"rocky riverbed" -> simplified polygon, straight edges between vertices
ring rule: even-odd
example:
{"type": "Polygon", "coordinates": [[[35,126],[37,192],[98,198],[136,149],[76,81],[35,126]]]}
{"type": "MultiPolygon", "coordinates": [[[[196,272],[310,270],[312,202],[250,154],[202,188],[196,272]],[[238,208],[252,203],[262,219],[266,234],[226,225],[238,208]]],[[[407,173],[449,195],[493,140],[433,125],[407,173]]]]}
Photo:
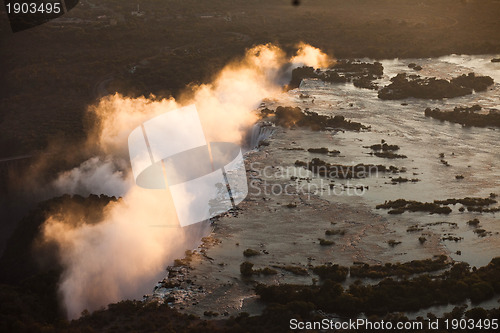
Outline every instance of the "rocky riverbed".
{"type": "MultiPolygon", "coordinates": [[[[203,316],[222,317],[244,312],[257,315],[264,307],[255,295],[255,284],[315,284],[320,280],[314,267],[331,263],[349,267],[355,262],[374,264],[405,262],[432,258],[437,255],[445,255],[452,261],[464,261],[473,266],[484,266],[500,253],[500,225],[497,211],[498,203],[491,203],[486,211],[469,210],[459,202],[467,197],[479,199],[492,198],[491,194],[499,194],[500,184],[498,129],[490,127],[479,128],[438,121],[424,115],[426,107],[446,109],[480,104],[486,110],[498,108],[500,100],[499,69],[495,69],[490,56],[450,56],[437,59],[382,60],[384,75],[373,82],[379,86],[386,86],[391,78],[401,72],[415,72],[407,64],[416,63],[422,67],[418,75],[448,79],[472,72],[493,77],[496,83],[485,91],[453,99],[423,100],[412,98],[396,101],[378,100],[376,90],[356,88],[352,82],[328,83],[316,78],[304,79],[298,88],[266,101],[262,105],[267,121],[273,121],[273,113],[280,105],[315,112],[314,119],[326,116],[362,124],[363,128],[332,128],[327,126],[299,128],[291,122],[284,126],[266,127],[266,133],[274,133],[256,150],[247,152],[245,156],[249,193],[247,199],[234,211],[213,221],[213,233],[203,241],[203,245],[169,268],[169,275],[147,299],[158,299],[186,312],[203,316]],[[316,171],[309,166],[319,166],[319,160],[330,166],[383,166],[398,173],[372,170],[364,177],[333,177],[316,171]],[[427,207],[426,203],[440,203],[457,198],[457,203],[446,202],[447,214],[432,214],[430,210],[411,209],[388,215],[388,210],[374,208],[387,202],[416,202],[418,207],[427,207]],[[407,158],[391,158],[381,154],[384,143],[397,148],[397,154],[407,158]],[[241,275],[240,266],[245,261],[254,265],[250,268],[258,273],[247,276],[241,275]]],[[[344,285],[354,282],[349,276],[344,285]]]]}

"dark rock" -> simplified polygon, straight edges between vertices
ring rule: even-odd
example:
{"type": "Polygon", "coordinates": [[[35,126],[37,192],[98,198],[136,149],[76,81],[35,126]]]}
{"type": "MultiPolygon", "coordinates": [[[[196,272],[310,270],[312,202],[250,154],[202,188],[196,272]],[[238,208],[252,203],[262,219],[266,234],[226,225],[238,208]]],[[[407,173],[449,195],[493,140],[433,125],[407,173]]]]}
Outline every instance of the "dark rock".
{"type": "Polygon", "coordinates": [[[470,226],[477,227],[479,225],[480,221],[476,218],[474,219],[469,221],[466,223],[470,226]]]}
{"type": "Polygon", "coordinates": [[[251,276],[253,273],[253,266],[255,265],[249,262],[243,262],[240,266],[240,272],[242,276],[251,276]]]}
{"type": "Polygon", "coordinates": [[[323,246],[330,246],[336,244],[333,241],[327,240],[320,238],[318,238],[319,242],[320,245],[323,246]]]}
{"type": "Polygon", "coordinates": [[[352,81],[354,86],[358,88],[363,88],[367,89],[376,90],[378,89],[378,86],[374,83],[373,82],[374,78],[367,76],[362,76],[364,77],[357,78],[352,81]]]}
{"type": "Polygon", "coordinates": [[[249,248],[243,251],[243,255],[246,257],[250,257],[260,255],[260,252],[249,248]]]}
{"type": "Polygon", "coordinates": [[[400,241],[390,240],[387,242],[389,246],[394,247],[397,245],[401,244],[401,242],[400,241]]]}
{"type": "Polygon", "coordinates": [[[288,87],[289,90],[294,89],[299,87],[303,79],[308,78],[318,78],[318,74],[315,71],[313,67],[309,67],[305,66],[304,67],[300,67],[293,70],[292,73],[292,77],[288,87]]]}

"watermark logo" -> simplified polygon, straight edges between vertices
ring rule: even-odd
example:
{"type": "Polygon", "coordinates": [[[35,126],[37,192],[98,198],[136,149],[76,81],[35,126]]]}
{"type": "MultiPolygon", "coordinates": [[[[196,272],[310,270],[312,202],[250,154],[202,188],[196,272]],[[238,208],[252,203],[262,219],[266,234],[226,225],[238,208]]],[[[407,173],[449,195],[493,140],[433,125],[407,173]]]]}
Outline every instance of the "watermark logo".
{"type": "Polygon", "coordinates": [[[378,177],[378,167],[373,165],[332,165],[317,167],[315,164],[303,162],[300,163],[296,162],[294,166],[282,167],[284,166],[270,166],[257,161],[249,164],[250,172],[250,196],[264,197],[277,196],[303,196],[309,199],[313,196],[361,196],[365,195],[369,187],[364,184],[362,180],[369,177],[378,177]],[[335,183],[333,179],[337,180],[335,183]]]}
{"type": "Polygon", "coordinates": [[[204,133],[195,104],[162,114],[147,121],[132,131],[128,139],[129,153],[135,182],[138,186],[149,189],[169,189],[173,199],[179,221],[181,226],[186,226],[204,221],[228,211],[244,200],[248,193],[248,189],[245,166],[241,149],[238,145],[227,142],[207,142],[204,133]]]}
{"type": "Polygon", "coordinates": [[[17,0],[4,0],[5,7],[10,23],[12,31],[16,32],[32,28],[45,23],[62,16],[78,4],[79,0],[27,0],[23,1],[17,0]]]}

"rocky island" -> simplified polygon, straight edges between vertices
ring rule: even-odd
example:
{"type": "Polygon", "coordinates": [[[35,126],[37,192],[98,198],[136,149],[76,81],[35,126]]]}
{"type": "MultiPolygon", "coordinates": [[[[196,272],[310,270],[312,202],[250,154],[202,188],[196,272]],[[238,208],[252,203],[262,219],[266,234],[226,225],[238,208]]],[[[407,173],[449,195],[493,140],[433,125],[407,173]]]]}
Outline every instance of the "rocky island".
{"type": "Polygon", "coordinates": [[[377,90],[378,86],[373,81],[382,77],[383,73],[383,65],[379,62],[369,63],[351,60],[341,60],[325,71],[316,70],[312,67],[301,67],[297,68],[292,71],[292,78],[288,86],[288,89],[293,89],[298,88],[303,79],[310,78],[320,79],[325,82],[332,83],[341,83],[352,82],[356,87],[377,90]]]}
{"type": "Polygon", "coordinates": [[[454,98],[472,94],[474,92],[485,91],[489,86],[493,85],[494,81],[490,76],[478,76],[474,73],[465,74],[451,79],[452,80],[438,79],[434,77],[428,78],[423,78],[418,75],[408,75],[405,73],[401,73],[390,79],[391,83],[379,91],[378,98],[385,100],[397,100],[410,98],[433,99],[454,98]]]}
{"type": "Polygon", "coordinates": [[[487,127],[489,126],[500,127],[500,110],[491,110],[487,113],[479,113],[483,108],[477,104],[470,107],[455,107],[453,111],[442,111],[438,108],[432,109],[428,107],[425,111],[425,116],[443,121],[447,121],[460,124],[464,126],[487,127]]]}

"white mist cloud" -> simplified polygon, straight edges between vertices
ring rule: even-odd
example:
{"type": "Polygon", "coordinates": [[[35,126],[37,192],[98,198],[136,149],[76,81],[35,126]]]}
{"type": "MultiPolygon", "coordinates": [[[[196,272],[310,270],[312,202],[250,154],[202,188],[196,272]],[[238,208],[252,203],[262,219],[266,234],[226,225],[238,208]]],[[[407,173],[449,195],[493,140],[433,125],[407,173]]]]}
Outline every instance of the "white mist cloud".
{"type": "MultiPolygon", "coordinates": [[[[67,193],[84,195],[95,194],[106,194],[110,196],[122,196],[128,192],[132,184],[125,176],[124,172],[119,170],[115,162],[109,159],[103,160],[99,157],[93,157],[83,163],[78,167],[60,174],[52,184],[60,194],[67,193]]],[[[125,163],[121,163],[123,168],[125,163]]]]}
{"type": "Polygon", "coordinates": [[[297,55],[292,58],[291,62],[295,67],[306,66],[310,66],[316,68],[323,68],[332,65],[335,61],[326,54],[319,49],[312,46],[304,43],[299,43],[298,48],[297,55]]]}
{"type": "Polygon", "coordinates": [[[134,187],[127,193],[126,200],[110,203],[106,208],[106,216],[103,222],[96,224],[83,224],[73,227],[73,223],[64,220],[74,215],[50,216],[44,225],[44,236],[46,240],[56,242],[61,250],[60,255],[64,270],[60,283],[60,293],[69,318],[77,318],[84,309],[95,310],[112,302],[116,302],[126,298],[136,298],[151,291],[153,285],[164,276],[165,267],[176,258],[181,257],[188,243],[183,228],[171,226],[156,226],[151,224],[164,224],[168,221],[176,221],[175,210],[170,206],[166,191],[149,191],[134,187]]]}
{"type": "MultiPolygon", "coordinates": [[[[147,120],[182,106],[173,99],[154,100],[147,98],[130,98],[116,94],[105,98],[89,110],[97,117],[96,125],[89,135],[89,145],[103,157],[92,157],[77,168],[62,173],[52,185],[61,193],[122,195],[122,200],[110,203],[105,209],[103,221],[97,224],[69,223],[68,219],[75,219],[74,215],[69,212],[48,217],[43,228],[43,234],[46,241],[56,243],[60,249],[59,253],[64,270],[60,283],[60,293],[69,318],[77,318],[83,310],[93,311],[112,302],[127,298],[135,298],[149,292],[157,279],[163,277],[165,267],[174,259],[182,256],[185,250],[193,248],[208,229],[206,222],[188,230],[177,227],[177,218],[170,193],[166,190],[144,190],[134,185],[129,170],[127,138],[132,130],[147,120]]],[[[196,103],[207,140],[241,143],[247,131],[257,119],[253,111],[264,98],[280,93],[283,89],[279,84],[285,65],[291,63],[277,46],[263,45],[250,49],[242,61],[229,64],[219,74],[213,83],[196,86],[193,99],[186,104],[196,103]]],[[[295,65],[323,66],[330,62],[327,56],[316,48],[303,44],[298,53],[291,61],[295,65]]]]}

